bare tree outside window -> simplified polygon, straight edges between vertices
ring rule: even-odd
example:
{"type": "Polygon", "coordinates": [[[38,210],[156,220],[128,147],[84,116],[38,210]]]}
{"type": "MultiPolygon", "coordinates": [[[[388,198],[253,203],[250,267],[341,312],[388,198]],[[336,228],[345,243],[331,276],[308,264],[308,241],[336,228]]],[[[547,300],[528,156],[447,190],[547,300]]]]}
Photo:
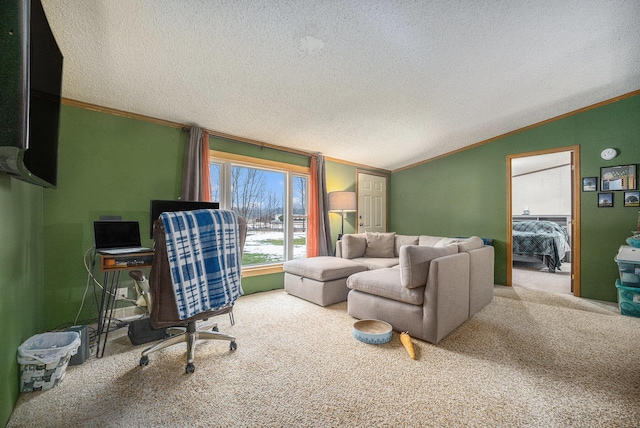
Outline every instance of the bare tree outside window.
{"type": "Polygon", "coordinates": [[[294,196],[293,200],[294,214],[306,214],[307,202],[307,181],[305,177],[300,177],[296,176],[293,180],[294,188],[294,196]]]}
{"type": "Polygon", "coordinates": [[[290,176],[291,172],[266,169],[223,162],[210,162],[212,196],[214,200],[220,200],[224,209],[231,209],[247,220],[248,231],[242,259],[242,266],[252,266],[284,262],[290,258],[289,251],[293,250],[293,258],[306,257],[307,203],[307,177],[300,174],[290,176]],[[288,217],[286,200],[292,204],[293,218],[288,217]],[[286,182],[291,179],[292,183],[291,194],[287,193],[286,182]],[[289,222],[293,222],[293,236],[289,235],[289,228],[285,227],[289,222]],[[230,171],[229,183],[223,178],[223,171],[230,171]],[[220,199],[225,194],[231,194],[231,201],[224,201],[220,199]],[[288,247],[293,240],[293,248],[288,247]]]}
{"type": "Polygon", "coordinates": [[[270,229],[273,229],[275,225],[279,229],[280,229],[277,217],[281,210],[282,205],[281,200],[275,193],[269,192],[267,199],[264,223],[267,224],[270,229]]]}
{"type": "Polygon", "coordinates": [[[293,210],[294,238],[293,242],[294,248],[293,258],[302,258],[306,257],[306,246],[307,228],[308,216],[307,209],[308,181],[306,177],[298,176],[293,176],[293,185],[294,189],[293,194],[293,210]]]}
{"type": "Polygon", "coordinates": [[[219,164],[211,163],[210,164],[211,190],[211,195],[212,199],[210,200],[220,202],[220,179],[219,181],[220,174],[220,170],[221,166],[219,164]]]}
{"type": "Polygon", "coordinates": [[[259,210],[259,205],[263,202],[263,198],[266,191],[267,184],[266,173],[265,171],[253,168],[233,166],[232,171],[232,202],[233,210],[246,219],[253,219],[259,210]]]}

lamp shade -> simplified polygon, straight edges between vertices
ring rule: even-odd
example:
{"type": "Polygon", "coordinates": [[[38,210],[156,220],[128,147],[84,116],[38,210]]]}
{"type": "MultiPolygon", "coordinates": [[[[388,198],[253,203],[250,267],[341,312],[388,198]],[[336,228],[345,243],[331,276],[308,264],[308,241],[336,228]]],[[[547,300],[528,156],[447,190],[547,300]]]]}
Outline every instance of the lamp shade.
{"type": "Polygon", "coordinates": [[[329,200],[329,211],[356,211],[356,192],[338,191],[336,192],[331,192],[328,194],[329,200]]]}

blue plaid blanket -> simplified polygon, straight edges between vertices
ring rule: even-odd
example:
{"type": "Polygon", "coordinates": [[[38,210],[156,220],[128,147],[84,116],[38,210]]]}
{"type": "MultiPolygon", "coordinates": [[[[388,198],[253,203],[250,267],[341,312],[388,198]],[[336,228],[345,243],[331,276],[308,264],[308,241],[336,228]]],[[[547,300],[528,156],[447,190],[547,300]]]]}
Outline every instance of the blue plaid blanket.
{"type": "Polygon", "coordinates": [[[175,298],[180,319],[185,319],[204,311],[214,310],[233,303],[243,292],[241,285],[241,257],[237,215],[234,211],[222,210],[197,210],[162,213],[160,217],[164,226],[168,259],[172,278],[175,298]]]}

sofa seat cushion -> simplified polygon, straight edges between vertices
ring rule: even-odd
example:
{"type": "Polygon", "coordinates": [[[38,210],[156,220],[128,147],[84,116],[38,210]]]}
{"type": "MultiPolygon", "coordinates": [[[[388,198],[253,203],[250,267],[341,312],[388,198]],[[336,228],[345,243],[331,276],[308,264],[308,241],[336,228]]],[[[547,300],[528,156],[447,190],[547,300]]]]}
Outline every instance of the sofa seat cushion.
{"type": "Polygon", "coordinates": [[[405,303],[416,305],[422,305],[424,301],[425,286],[410,289],[402,286],[400,279],[400,269],[387,268],[360,272],[352,275],[347,278],[347,286],[351,289],[405,303]]]}
{"type": "Polygon", "coordinates": [[[320,281],[329,281],[341,278],[345,278],[352,274],[366,270],[368,268],[361,263],[346,259],[330,256],[318,256],[320,257],[304,258],[287,261],[283,265],[283,270],[288,273],[296,275],[305,278],[311,278],[320,281]]]}
{"type": "Polygon", "coordinates": [[[360,263],[368,269],[373,270],[393,267],[399,265],[399,258],[395,257],[385,258],[379,258],[361,257],[352,260],[352,261],[360,263]]]}

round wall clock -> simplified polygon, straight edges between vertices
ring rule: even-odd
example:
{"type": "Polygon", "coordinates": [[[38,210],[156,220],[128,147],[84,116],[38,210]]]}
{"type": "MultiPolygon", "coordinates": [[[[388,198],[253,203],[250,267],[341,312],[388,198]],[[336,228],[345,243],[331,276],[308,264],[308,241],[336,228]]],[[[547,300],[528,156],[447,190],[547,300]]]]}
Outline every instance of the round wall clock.
{"type": "Polygon", "coordinates": [[[601,153],[601,155],[602,159],[606,160],[610,160],[614,159],[617,155],[617,150],[613,148],[605,148],[601,153]]]}

